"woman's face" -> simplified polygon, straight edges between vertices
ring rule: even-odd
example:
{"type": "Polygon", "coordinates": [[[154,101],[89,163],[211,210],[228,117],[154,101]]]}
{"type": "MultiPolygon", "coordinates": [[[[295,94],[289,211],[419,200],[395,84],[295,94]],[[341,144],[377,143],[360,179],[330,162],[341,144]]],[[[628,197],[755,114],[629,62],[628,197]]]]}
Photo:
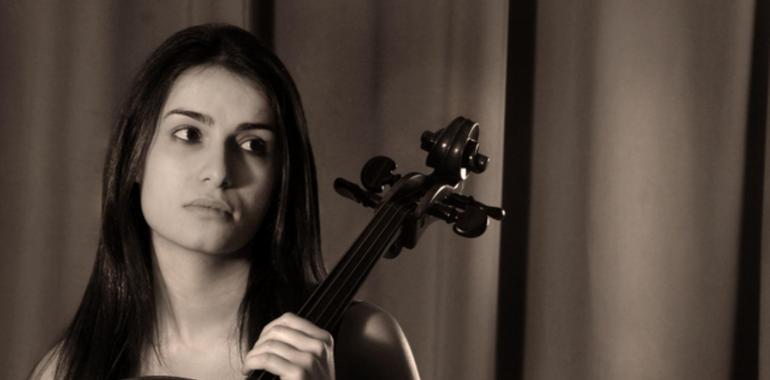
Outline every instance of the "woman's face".
{"type": "Polygon", "coordinates": [[[204,253],[221,254],[234,252],[246,245],[258,229],[269,206],[276,173],[277,147],[274,115],[268,99],[254,83],[217,65],[188,69],[174,83],[158,118],[156,131],[147,155],[141,180],[141,205],[143,214],[150,228],[154,246],[170,245],[204,253]]]}

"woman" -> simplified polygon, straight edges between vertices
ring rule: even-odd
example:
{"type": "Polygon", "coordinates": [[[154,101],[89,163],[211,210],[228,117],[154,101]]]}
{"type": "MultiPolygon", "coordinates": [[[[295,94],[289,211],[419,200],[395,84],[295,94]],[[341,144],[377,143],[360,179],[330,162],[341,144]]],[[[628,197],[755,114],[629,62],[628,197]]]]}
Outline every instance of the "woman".
{"type": "Polygon", "coordinates": [[[169,375],[203,379],[241,379],[254,370],[266,370],[287,379],[378,378],[408,379],[418,377],[410,349],[397,322],[383,311],[367,303],[357,303],[346,312],[336,336],[286,311],[295,310],[324,274],[320,253],[315,171],[301,103],[293,81],[279,60],[250,34],[233,26],[211,24],[188,28],[172,36],[153,53],[139,73],[112,136],[104,173],[101,235],[95,266],[79,309],[63,338],[36,367],[31,377],[46,379],[109,379],[145,375],[169,375]]]}

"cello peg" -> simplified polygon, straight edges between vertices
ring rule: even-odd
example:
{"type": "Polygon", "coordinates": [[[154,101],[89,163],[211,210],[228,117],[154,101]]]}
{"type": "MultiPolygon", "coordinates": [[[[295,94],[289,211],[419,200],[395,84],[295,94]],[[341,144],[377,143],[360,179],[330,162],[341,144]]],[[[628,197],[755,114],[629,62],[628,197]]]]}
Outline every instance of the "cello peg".
{"type": "Polygon", "coordinates": [[[477,140],[470,138],[465,148],[463,160],[463,166],[472,172],[477,173],[481,173],[485,171],[489,158],[483,154],[479,153],[479,144],[477,140]]]}
{"type": "Polygon", "coordinates": [[[393,173],[397,166],[395,162],[391,158],[383,156],[377,156],[368,160],[362,169],[361,174],[361,182],[368,191],[375,193],[380,193],[384,191],[384,185],[393,185],[401,176],[393,173]]]}
{"type": "Polygon", "coordinates": [[[437,135],[442,131],[440,130],[436,133],[429,131],[424,131],[421,137],[421,149],[425,151],[430,152],[436,144],[437,140],[437,135]]]}
{"type": "Polygon", "coordinates": [[[460,209],[465,209],[471,207],[478,208],[490,217],[496,220],[502,220],[505,216],[505,210],[501,208],[486,205],[474,199],[473,197],[454,193],[447,198],[447,203],[460,209]]]}
{"type": "Polygon", "coordinates": [[[467,207],[460,215],[453,228],[456,233],[462,236],[472,238],[482,235],[486,230],[488,223],[488,216],[482,209],[475,207],[467,207]]]}
{"type": "Polygon", "coordinates": [[[334,188],[337,193],[342,196],[360,203],[366,207],[376,208],[379,204],[381,198],[375,194],[370,193],[353,183],[342,178],[337,178],[334,182],[334,188]]]}

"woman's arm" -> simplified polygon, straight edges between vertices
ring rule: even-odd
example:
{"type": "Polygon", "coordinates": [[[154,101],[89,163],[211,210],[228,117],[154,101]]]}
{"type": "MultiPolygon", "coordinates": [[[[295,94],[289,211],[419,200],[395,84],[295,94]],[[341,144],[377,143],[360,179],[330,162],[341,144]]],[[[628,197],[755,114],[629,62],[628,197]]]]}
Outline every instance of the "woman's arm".
{"type": "Polygon", "coordinates": [[[344,316],[338,334],[335,347],[336,377],[341,380],[352,379],[419,379],[419,373],[409,344],[398,322],[388,313],[372,304],[364,302],[352,304],[344,316]]]}

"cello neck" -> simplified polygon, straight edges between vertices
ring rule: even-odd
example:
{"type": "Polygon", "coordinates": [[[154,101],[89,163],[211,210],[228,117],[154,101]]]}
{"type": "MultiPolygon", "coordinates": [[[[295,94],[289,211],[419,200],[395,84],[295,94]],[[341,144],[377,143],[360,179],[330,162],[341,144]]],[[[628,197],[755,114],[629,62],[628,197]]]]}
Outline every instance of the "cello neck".
{"type": "Polygon", "coordinates": [[[409,213],[409,208],[395,203],[386,203],[378,209],[375,216],[325,280],[314,291],[299,310],[298,315],[312,322],[323,329],[332,330],[337,324],[354,296],[373,267],[382,256],[398,238],[403,222],[409,213]]]}

